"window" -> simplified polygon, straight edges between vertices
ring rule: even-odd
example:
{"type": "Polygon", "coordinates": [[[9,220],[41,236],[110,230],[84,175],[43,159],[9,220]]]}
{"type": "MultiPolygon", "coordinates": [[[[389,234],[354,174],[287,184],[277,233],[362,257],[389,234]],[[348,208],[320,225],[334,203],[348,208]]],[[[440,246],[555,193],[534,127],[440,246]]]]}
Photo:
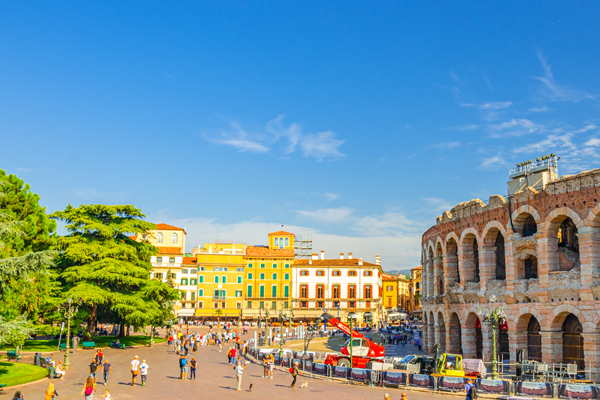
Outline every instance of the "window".
{"type": "Polygon", "coordinates": [[[285,273],[284,275],[284,279],[287,280],[289,280],[290,275],[289,273],[285,273]]]}
{"type": "Polygon", "coordinates": [[[175,263],[175,259],[174,257],[170,257],[169,259],[169,263],[171,263],[171,264],[175,263]]]}
{"type": "Polygon", "coordinates": [[[198,272],[203,271],[207,270],[206,269],[205,267],[198,267],[198,272]]]}
{"type": "Polygon", "coordinates": [[[244,268],[243,270],[243,267],[238,267],[237,269],[236,267],[236,272],[243,272],[244,268]]]}
{"type": "Polygon", "coordinates": [[[253,278],[253,274],[252,273],[248,273],[247,276],[248,276],[248,280],[252,280],[253,278]]]}
{"type": "Polygon", "coordinates": [[[183,269],[182,272],[184,274],[188,274],[188,269],[183,269]]]}
{"type": "Polygon", "coordinates": [[[196,293],[194,292],[192,292],[190,293],[191,297],[191,301],[195,301],[195,297],[196,293]]]}
{"type": "Polygon", "coordinates": [[[205,296],[204,295],[204,290],[202,289],[201,288],[198,292],[198,296],[201,297],[205,296]]]}
{"type": "Polygon", "coordinates": [[[260,264],[260,268],[265,268],[265,264],[260,264]]]}
{"type": "Polygon", "coordinates": [[[317,285],[316,291],[317,295],[316,297],[320,299],[323,299],[324,297],[324,285],[317,285]]]}
{"type": "Polygon", "coordinates": [[[235,297],[242,297],[242,290],[236,290],[235,297]]]}
{"type": "Polygon", "coordinates": [[[222,283],[227,283],[227,277],[226,276],[222,276],[222,283]]]}
{"type": "Polygon", "coordinates": [[[357,275],[357,271],[351,270],[349,271],[348,272],[348,276],[351,277],[356,277],[357,275]]]}
{"type": "Polygon", "coordinates": [[[242,302],[238,301],[237,303],[236,301],[236,307],[237,309],[241,309],[242,306],[242,302]]]}
{"type": "Polygon", "coordinates": [[[222,268],[221,271],[223,271],[227,272],[228,270],[228,268],[226,267],[224,268],[222,268]]]}
{"type": "Polygon", "coordinates": [[[278,274],[274,273],[272,275],[272,280],[277,280],[277,275],[278,274]]]}
{"type": "Polygon", "coordinates": [[[162,263],[162,257],[157,257],[156,262],[158,263],[162,263]]]}
{"type": "Polygon", "coordinates": [[[181,285],[188,285],[188,279],[186,278],[182,278],[181,281],[181,285]]]}
{"type": "Polygon", "coordinates": [[[279,239],[277,236],[274,241],[274,245],[275,247],[279,246],[279,239]]]}
{"type": "Polygon", "coordinates": [[[364,276],[373,276],[373,271],[369,270],[365,270],[364,272],[364,276]]]}
{"type": "Polygon", "coordinates": [[[243,277],[242,276],[238,276],[237,279],[237,283],[239,284],[243,283],[242,282],[243,277]]]}
{"type": "Polygon", "coordinates": [[[204,283],[204,276],[202,275],[199,276],[199,281],[200,283],[204,283]]]}
{"type": "Polygon", "coordinates": [[[284,268],[290,268],[290,264],[285,264],[284,268]]]}
{"type": "Polygon", "coordinates": [[[162,273],[155,273],[154,276],[155,279],[162,279],[162,273]]]}
{"type": "Polygon", "coordinates": [[[260,280],[264,280],[265,279],[265,275],[266,274],[262,273],[260,275],[260,280]]]}
{"type": "Polygon", "coordinates": [[[323,270],[317,270],[316,272],[316,276],[325,276],[325,271],[323,270]]]}
{"type": "Polygon", "coordinates": [[[203,307],[203,302],[201,301],[199,302],[198,303],[198,307],[196,307],[202,309],[203,307]]]}
{"type": "Polygon", "coordinates": [[[389,285],[386,287],[386,291],[390,292],[393,291],[393,286],[391,285],[389,285]]]}
{"type": "Polygon", "coordinates": [[[247,286],[247,297],[252,297],[252,285],[248,285],[250,286],[247,286]]]}
{"type": "Polygon", "coordinates": [[[308,308],[308,303],[307,301],[303,301],[301,302],[300,303],[300,307],[303,308],[308,308]]]}
{"type": "Polygon", "coordinates": [[[300,297],[303,298],[308,298],[308,285],[304,284],[300,286],[300,297]]]}
{"type": "Polygon", "coordinates": [[[333,285],[333,298],[335,299],[339,299],[340,297],[340,285],[333,285]]]}
{"type": "Polygon", "coordinates": [[[355,299],[356,297],[356,285],[349,285],[348,288],[348,298],[351,299],[355,299]]]}
{"type": "Polygon", "coordinates": [[[158,243],[162,243],[163,241],[163,234],[159,232],[157,235],[157,241],[158,243]]]}
{"type": "Polygon", "coordinates": [[[262,310],[263,308],[264,310],[264,301],[261,301],[260,304],[259,308],[262,310]]]}
{"type": "MultiPolygon", "coordinates": [[[[289,286],[285,285],[287,286],[284,286],[284,297],[289,297],[289,286]]],[[[287,309],[287,304],[286,307],[287,309]]]]}
{"type": "Polygon", "coordinates": [[[286,237],[285,240],[285,245],[286,247],[289,246],[289,238],[286,237]]]}
{"type": "Polygon", "coordinates": [[[272,297],[277,297],[277,287],[276,285],[272,285],[272,297]]]}
{"type": "Polygon", "coordinates": [[[339,270],[336,270],[332,271],[332,276],[341,276],[341,271],[339,270]]]}
{"type": "Polygon", "coordinates": [[[178,237],[177,233],[173,233],[171,237],[171,243],[177,243],[178,237]]]}
{"type": "Polygon", "coordinates": [[[370,285],[365,285],[364,288],[364,298],[368,299],[372,298],[372,286],[370,285]]]}
{"type": "Polygon", "coordinates": [[[217,302],[213,302],[213,307],[214,309],[218,309],[219,307],[219,303],[217,302]]]}
{"type": "Polygon", "coordinates": [[[272,264],[272,268],[275,269],[277,268],[277,264],[272,264]]]}
{"type": "Polygon", "coordinates": [[[197,285],[197,279],[190,279],[190,285],[197,285]]]}
{"type": "Polygon", "coordinates": [[[300,276],[309,276],[309,271],[307,270],[301,270],[300,272],[300,276]]]}
{"type": "Polygon", "coordinates": [[[219,283],[219,276],[217,275],[215,275],[215,283],[219,283]]]}
{"type": "Polygon", "coordinates": [[[261,285],[260,288],[260,297],[263,298],[265,297],[265,289],[264,285],[261,285]]]}
{"type": "Polygon", "coordinates": [[[351,302],[348,302],[348,307],[351,308],[355,308],[355,304],[357,304],[353,301],[349,301],[351,302]]]}
{"type": "Polygon", "coordinates": [[[248,268],[252,268],[253,266],[252,262],[251,264],[250,262],[248,265],[248,268]]]}
{"type": "Polygon", "coordinates": [[[288,309],[286,308],[288,308],[288,304],[289,304],[286,300],[284,303],[284,308],[288,309]]]}
{"type": "Polygon", "coordinates": [[[324,308],[324,302],[322,301],[318,301],[317,303],[317,307],[320,308],[324,308]]]}
{"type": "Polygon", "coordinates": [[[250,309],[252,308],[252,301],[247,301],[247,308],[250,309]]]}
{"type": "Polygon", "coordinates": [[[274,311],[276,308],[276,301],[272,301],[271,307],[274,311]]]}
{"type": "Polygon", "coordinates": [[[220,296],[221,300],[224,300],[226,297],[226,290],[221,290],[220,292],[220,296]]]}

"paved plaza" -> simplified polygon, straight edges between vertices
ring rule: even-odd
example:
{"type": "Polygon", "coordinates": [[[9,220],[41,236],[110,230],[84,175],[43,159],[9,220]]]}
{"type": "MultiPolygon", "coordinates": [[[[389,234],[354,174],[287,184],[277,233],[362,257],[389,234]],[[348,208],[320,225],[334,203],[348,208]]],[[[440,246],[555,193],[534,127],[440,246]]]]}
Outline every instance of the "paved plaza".
{"type": "MultiPolygon", "coordinates": [[[[109,389],[113,399],[139,399],[150,400],[203,398],[226,399],[260,399],[269,398],[276,399],[288,396],[305,399],[342,398],[346,400],[353,399],[383,399],[385,392],[390,393],[392,399],[400,399],[401,390],[390,388],[375,388],[336,382],[332,382],[300,376],[297,389],[290,389],[291,376],[288,372],[275,371],[273,380],[262,379],[262,366],[250,364],[243,375],[243,392],[236,391],[236,380],[234,370],[226,361],[226,346],[220,354],[217,346],[201,346],[196,355],[190,354],[199,361],[196,380],[184,381],[179,379],[178,356],[172,348],[165,344],[160,344],[153,347],[128,348],[123,350],[105,349],[105,356],[112,366],[112,374],[107,385],[99,384],[93,398],[100,399],[104,394],[105,389],[109,389]],[[146,360],[150,367],[147,384],[144,388],[138,384],[134,387],[130,386],[131,376],[128,366],[135,355],[146,360]],[[300,388],[300,383],[308,381],[308,388],[300,388]],[[248,392],[249,384],[253,384],[253,392],[248,392]]],[[[78,350],[71,358],[71,367],[65,380],[53,380],[58,396],[57,400],[79,399],[85,396],[80,395],[85,379],[88,374],[88,367],[95,353],[93,350],[78,350]]],[[[44,380],[17,388],[24,393],[26,399],[42,399],[50,380],[44,380]]],[[[440,399],[438,395],[407,391],[408,399],[440,399]]],[[[0,399],[11,399],[16,389],[10,388],[0,393],[0,399]]],[[[406,346],[403,352],[400,345],[398,352],[409,354],[414,346],[406,346]]],[[[57,360],[63,357],[62,353],[54,356],[57,360]]],[[[191,328],[195,330],[206,331],[206,328],[191,328]]],[[[104,380],[99,376],[98,383],[104,380]]],[[[253,337],[251,331],[247,337],[253,337]]]]}

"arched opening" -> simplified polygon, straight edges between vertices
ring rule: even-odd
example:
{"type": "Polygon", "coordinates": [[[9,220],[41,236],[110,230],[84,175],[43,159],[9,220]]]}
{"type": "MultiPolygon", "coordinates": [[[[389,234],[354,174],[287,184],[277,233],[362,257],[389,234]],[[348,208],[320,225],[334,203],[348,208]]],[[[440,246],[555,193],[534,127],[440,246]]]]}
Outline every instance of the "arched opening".
{"type": "Polygon", "coordinates": [[[582,335],[583,329],[579,319],[573,314],[569,314],[565,319],[562,326],[563,336],[563,363],[568,364],[577,364],[579,370],[585,369],[584,356],[584,340],[582,335]]]}
{"type": "Polygon", "coordinates": [[[508,325],[506,321],[499,326],[498,333],[498,342],[499,348],[498,355],[499,359],[498,361],[502,363],[506,360],[510,360],[510,351],[508,329],[508,325]]]}
{"type": "Polygon", "coordinates": [[[549,254],[552,254],[549,261],[549,271],[567,271],[580,267],[580,259],[578,237],[577,238],[578,230],[575,224],[571,218],[563,215],[559,216],[552,220],[549,226],[548,233],[550,239],[548,249],[549,254]]]}
{"type": "MultiPolygon", "coordinates": [[[[427,296],[433,296],[434,294],[435,277],[434,276],[434,253],[432,247],[430,247],[428,252],[427,269],[427,296]]],[[[433,324],[433,320],[429,322],[433,324]]]]}
{"type": "Polygon", "coordinates": [[[462,341],[460,321],[456,313],[451,313],[449,320],[449,347],[448,352],[455,354],[463,354],[462,347],[462,341]]]}
{"type": "Polygon", "coordinates": [[[533,316],[531,316],[528,323],[527,328],[527,355],[529,360],[534,360],[540,362],[542,361],[542,350],[541,345],[542,341],[540,331],[540,325],[538,320],[533,316]]]}
{"type": "Polygon", "coordinates": [[[481,326],[481,322],[478,317],[476,323],[476,358],[479,359],[483,359],[483,339],[481,326]]]}
{"type": "Polygon", "coordinates": [[[439,332],[439,342],[440,350],[444,350],[445,352],[446,346],[446,329],[444,320],[442,312],[438,312],[438,321],[437,328],[439,332]]]}
{"type": "Polygon", "coordinates": [[[438,295],[443,295],[445,291],[444,285],[443,272],[443,268],[442,259],[443,251],[440,243],[438,242],[436,246],[435,256],[434,261],[434,277],[438,295]]]}
{"type": "Polygon", "coordinates": [[[277,237],[275,237],[274,242],[274,246],[277,247],[279,246],[279,238],[277,237]]]}
{"type": "Polygon", "coordinates": [[[433,346],[435,342],[435,321],[434,316],[432,312],[430,312],[429,315],[429,335],[428,342],[429,340],[430,351],[433,351],[433,346]]]}
{"type": "Polygon", "coordinates": [[[537,231],[537,225],[534,218],[531,214],[526,214],[526,216],[524,220],[522,230],[521,232],[523,237],[533,236],[537,231]]]}
{"type": "Polygon", "coordinates": [[[537,258],[533,256],[528,256],[524,261],[524,278],[527,279],[537,279],[538,277],[537,258]]]}
{"type": "Polygon", "coordinates": [[[498,228],[491,228],[487,233],[484,239],[484,247],[489,250],[493,249],[493,252],[486,252],[484,253],[487,258],[485,263],[489,266],[493,266],[496,272],[492,274],[493,278],[497,280],[505,280],[506,278],[505,244],[504,237],[498,228]]]}
{"type": "Polygon", "coordinates": [[[465,327],[462,332],[464,335],[462,342],[463,353],[466,358],[473,358],[482,359],[483,351],[483,340],[481,326],[481,321],[475,313],[471,312],[467,317],[465,327]]]}
{"type": "Polygon", "coordinates": [[[157,241],[158,243],[162,243],[163,241],[163,235],[160,231],[157,235],[157,241]]]}
{"type": "Polygon", "coordinates": [[[172,243],[177,243],[178,239],[178,237],[177,233],[172,233],[172,243]]]}
{"type": "Polygon", "coordinates": [[[501,232],[498,232],[495,243],[496,251],[495,249],[496,279],[499,280],[506,280],[506,274],[505,251],[505,245],[504,238],[501,232]]]}
{"type": "Polygon", "coordinates": [[[425,312],[423,313],[422,322],[422,338],[423,348],[426,352],[428,348],[428,320],[427,313],[425,312]]]}
{"type": "Polygon", "coordinates": [[[460,283],[460,275],[458,265],[458,246],[454,238],[450,238],[447,242],[446,247],[446,260],[447,276],[447,280],[446,284],[449,285],[457,283],[460,283]]]}
{"type": "Polygon", "coordinates": [[[287,236],[285,239],[285,247],[288,247],[289,245],[289,239],[287,236]]]}
{"type": "Polygon", "coordinates": [[[463,270],[464,274],[465,282],[473,282],[477,283],[480,281],[479,264],[479,253],[477,240],[474,234],[467,234],[464,239],[463,244],[463,270]]]}

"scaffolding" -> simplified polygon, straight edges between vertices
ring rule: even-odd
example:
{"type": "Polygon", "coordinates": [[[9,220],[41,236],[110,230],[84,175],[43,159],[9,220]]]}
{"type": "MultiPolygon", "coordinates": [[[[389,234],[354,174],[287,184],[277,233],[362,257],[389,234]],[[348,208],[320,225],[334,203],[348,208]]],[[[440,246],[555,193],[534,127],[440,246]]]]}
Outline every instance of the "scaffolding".
{"type": "Polygon", "coordinates": [[[294,253],[295,259],[310,259],[312,255],[313,250],[312,239],[312,234],[304,234],[300,235],[295,235],[294,242],[294,253]]]}

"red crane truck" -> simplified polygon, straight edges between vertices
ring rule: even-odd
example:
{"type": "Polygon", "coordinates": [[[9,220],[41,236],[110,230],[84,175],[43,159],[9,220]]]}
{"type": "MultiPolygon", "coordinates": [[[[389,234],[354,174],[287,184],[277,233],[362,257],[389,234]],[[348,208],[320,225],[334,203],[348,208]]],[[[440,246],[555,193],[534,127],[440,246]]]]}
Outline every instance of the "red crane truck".
{"type": "Polygon", "coordinates": [[[345,342],[341,350],[341,354],[330,354],[326,356],[325,364],[357,368],[367,368],[367,363],[375,361],[383,362],[382,358],[386,355],[384,346],[376,344],[362,334],[350,329],[347,325],[343,323],[336,318],[328,315],[324,315],[328,322],[339,329],[343,332],[352,337],[345,342]],[[349,355],[352,348],[352,357],[349,355]]]}

